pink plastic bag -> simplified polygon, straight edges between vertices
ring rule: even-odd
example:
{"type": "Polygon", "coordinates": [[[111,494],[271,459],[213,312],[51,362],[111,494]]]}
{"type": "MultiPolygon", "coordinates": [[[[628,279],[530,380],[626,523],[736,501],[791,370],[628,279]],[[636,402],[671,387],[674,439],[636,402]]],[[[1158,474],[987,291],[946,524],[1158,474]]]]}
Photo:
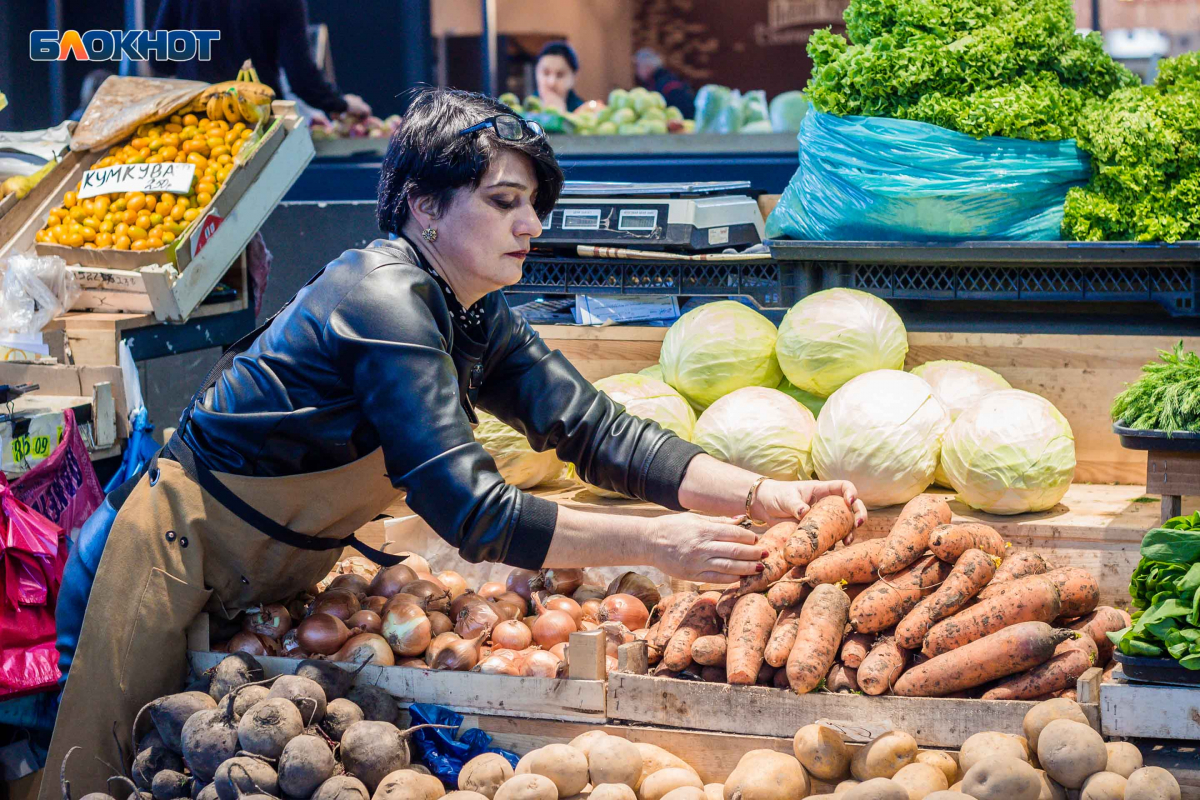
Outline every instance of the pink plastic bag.
{"type": "Polygon", "coordinates": [[[88,452],[80,436],[73,412],[68,410],[64,412],[64,426],[62,443],[45,459],[11,485],[13,494],[24,503],[63,528],[74,542],[80,528],[104,500],[105,495],[92,466],[88,452]]]}

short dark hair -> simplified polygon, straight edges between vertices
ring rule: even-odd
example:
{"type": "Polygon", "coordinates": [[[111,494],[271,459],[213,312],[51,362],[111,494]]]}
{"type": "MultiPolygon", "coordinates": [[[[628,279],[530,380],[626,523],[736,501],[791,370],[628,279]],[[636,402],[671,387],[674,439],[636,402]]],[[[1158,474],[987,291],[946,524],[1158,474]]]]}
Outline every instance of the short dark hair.
{"type": "Polygon", "coordinates": [[[578,57],[574,49],[566,41],[558,41],[548,43],[542,47],[538,54],[536,61],[540,61],[544,56],[552,55],[564,58],[573,72],[579,72],[579,62],[578,57]]]}
{"type": "Polygon", "coordinates": [[[393,133],[382,167],[377,193],[377,222],[381,231],[399,234],[410,216],[408,198],[430,197],[434,202],[437,213],[441,213],[455,191],[465,186],[476,190],[498,153],[506,149],[528,156],[532,162],[537,182],[533,203],[536,213],[543,218],[551,211],[561,191],[564,175],[545,136],[514,141],[501,140],[491,128],[460,136],[460,131],[498,114],[512,114],[512,110],[494,99],[478,93],[442,88],[424,88],[416,92],[399,128],[393,133]]]}

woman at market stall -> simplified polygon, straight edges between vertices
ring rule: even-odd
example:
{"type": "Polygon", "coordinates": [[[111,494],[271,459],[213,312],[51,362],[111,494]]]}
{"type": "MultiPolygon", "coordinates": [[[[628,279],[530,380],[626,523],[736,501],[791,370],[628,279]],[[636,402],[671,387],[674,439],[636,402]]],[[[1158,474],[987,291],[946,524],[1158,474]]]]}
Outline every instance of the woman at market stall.
{"type": "Polygon", "coordinates": [[[575,92],[576,77],[579,70],[579,61],[575,50],[565,41],[547,43],[539,53],[535,63],[536,93],[545,107],[568,112],[573,112],[584,104],[584,100],[575,92]]]}
{"type": "MultiPolygon", "coordinates": [[[[66,682],[49,762],[55,769],[73,744],[114,763],[113,723],[128,754],[131,724],[142,703],[180,689],[185,670],[185,629],[202,609],[227,619],[250,607],[292,596],[323,578],[347,543],[385,564],[400,560],[359,544],[352,534],[406,492],[406,503],[469,562],[494,561],[528,569],[643,564],[684,579],[727,583],[762,570],[763,552],[753,533],[729,518],[745,515],[759,522],[801,518],[821,496],[842,496],[861,524],[867,513],[849,482],[776,482],[718,461],[652,422],[632,417],[588,382],[509,308],[500,290],[519,281],[525,256],[561,190],[563,175],[541,130],[483,95],[440,89],[418,93],[386,156],[379,185],[378,221],[381,229],[399,237],[345,252],[314,277],[272,320],[237,344],[218,362],[181,417],[177,433],[142,475],[114,492],[83,530],[71,558],[58,607],[59,646],[66,682]],[[690,509],[723,518],[680,513],[651,519],[574,511],[505,484],[492,458],[471,436],[478,407],[520,429],[538,451],[552,448],[589,483],[675,509],[690,509]]],[[[78,758],[68,768],[78,792],[99,790],[108,774],[93,758],[78,758]]]]}

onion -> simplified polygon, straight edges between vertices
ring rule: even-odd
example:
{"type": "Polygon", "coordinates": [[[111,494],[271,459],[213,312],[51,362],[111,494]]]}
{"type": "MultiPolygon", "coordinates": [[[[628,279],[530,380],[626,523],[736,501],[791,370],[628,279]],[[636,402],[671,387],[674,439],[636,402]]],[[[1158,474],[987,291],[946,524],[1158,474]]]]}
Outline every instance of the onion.
{"type": "Polygon", "coordinates": [[[529,599],[515,592],[506,592],[495,598],[495,602],[507,602],[519,607],[523,616],[527,612],[530,607],[529,599]]]}
{"type": "Polygon", "coordinates": [[[627,594],[615,594],[607,597],[602,601],[599,616],[600,622],[614,621],[621,622],[632,631],[645,626],[649,616],[649,612],[643,602],[634,596],[627,594]]]}
{"type": "Polygon", "coordinates": [[[281,640],[281,655],[288,657],[300,657],[303,652],[297,637],[297,629],[293,628],[286,633],[281,640]]]}
{"type": "Polygon", "coordinates": [[[432,637],[430,621],[420,607],[406,602],[397,602],[393,600],[386,607],[382,616],[381,633],[395,654],[400,656],[411,657],[422,655],[428,647],[432,637]]]}
{"type": "Polygon", "coordinates": [[[547,649],[558,643],[567,642],[571,633],[579,630],[574,620],[566,611],[548,611],[540,616],[531,628],[534,641],[543,649],[547,649]]]}
{"type": "Polygon", "coordinates": [[[479,662],[479,644],[483,637],[479,636],[472,639],[462,639],[458,641],[449,643],[441,649],[432,662],[432,669],[452,671],[469,671],[479,662]]]}
{"type": "Polygon", "coordinates": [[[600,625],[600,628],[604,630],[606,634],[606,655],[617,656],[617,649],[620,645],[629,643],[635,640],[633,633],[624,625],[618,622],[610,621],[600,625]]]}
{"type": "Polygon", "coordinates": [[[419,579],[402,587],[402,593],[411,594],[420,599],[424,611],[438,611],[447,614],[450,610],[450,601],[449,594],[446,590],[429,580],[419,579]]]}
{"type": "MultiPolygon", "coordinates": [[[[288,601],[285,605],[293,621],[302,619],[308,615],[308,607],[315,596],[302,592],[295,597],[288,601]]],[[[210,615],[212,620],[220,621],[220,615],[210,615]]]]}
{"type": "Polygon", "coordinates": [[[486,582],[480,588],[478,594],[486,600],[492,600],[507,592],[505,585],[497,582],[486,582]]]}
{"type": "Polygon", "coordinates": [[[516,568],[511,571],[506,580],[505,585],[507,591],[514,592],[522,596],[527,603],[531,598],[532,589],[530,585],[531,581],[539,574],[535,571],[527,570],[516,568]]]}
{"type": "Polygon", "coordinates": [[[328,590],[317,596],[311,607],[310,614],[326,613],[345,621],[347,620],[361,609],[361,604],[357,596],[347,591],[341,590],[334,591],[328,590]]]}
{"type": "Polygon", "coordinates": [[[591,599],[584,601],[581,605],[582,615],[582,619],[598,622],[598,614],[602,602],[598,599],[591,599]]]}
{"type": "Polygon", "coordinates": [[[423,557],[417,554],[407,553],[407,557],[400,563],[416,572],[431,573],[431,568],[428,561],[423,557]]]}
{"type": "Polygon", "coordinates": [[[455,571],[451,570],[447,570],[437,574],[435,577],[447,588],[451,595],[452,599],[456,598],[470,590],[467,581],[462,575],[455,571]]]}
{"type": "Polygon", "coordinates": [[[520,671],[514,662],[493,655],[483,660],[475,667],[473,671],[485,674],[499,675],[520,676],[520,671]]]}
{"type": "Polygon", "coordinates": [[[278,645],[272,653],[267,639],[253,632],[241,631],[233,636],[228,643],[228,653],[242,652],[255,656],[278,655],[278,645]]]}
{"type": "Polygon", "coordinates": [[[582,605],[590,600],[602,600],[607,594],[605,587],[597,585],[584,583],[570,596],[582,605]]]}
{"type": "Polygon", "coordinates": [[[481,636],[486,639],[500,619],[489,603],[468,605],[459,616],[455,625],[455,632],[465,639],[471,639],[481,636]]]}
{"type": "Polygon", "coordinates": [[[337,575],[327,588],[327,591],[332,590],[343,590],[362,597],[367,596],[370,582],[367,578],[361,575],[352,573],[337,575]]]}
{"type": "Polygon", "coordinates": [[[415,595],[401,592],[389,597],[389,603],[400,602],[416,605],[424,610],[423,600],[415,595]]]}
{"type": "Polygon", "coordinates": [[[533,649],[527,647],[519,651],[508,648],[494,648],[491,657],[506,659],[517,664],[522,663],[528,652],[533,652],[533,649]]]}
{"type": "Polygon", "coordinates": [[[383,666],[393,666],[395,662],[394,655],[386,640],[380,635],[373,633],[363,633],[354,636],[347,640],[343,646],[330,660],[341,662],[348,662],[360,664],[368,663],[383,666]]]}
{"type": "Polygon", "coordinates": [[[429,667],[424,660],[419,658],[405,658],[396,662],[396,666],[415,668],[426,669],[429,667]]]}
{"type": "Polygon", "coordinates": [[[521,667],[521,675],[527,677],[540,677],[557,678],[564,666],[562,661],[553,654],[547,651],[534,651],[526,657],[521,667]]]}
{"type": "Polygon", "coordinates": [[[606,590],[606,596],[621,594],[631,595],[639,599],[647,609],[653,608],[661,602],[661,596],[653,581],[637,572],[627,571],[612,581],[606,590]]]}
{"type": "Polygon", "coordinates": [[[430,666],[437,654],[447,645],[454,642],[460,641],[462,637],[453,632],[448,632],[439,635],[432,640],[424,656],[425,663],[430,666]]]}
{"type": "Polygon", "coordinates": [[[532,631],[521,622],[516,620],[507,620],[498,623],[492,631],[491,637],[494,647],[515,650],[520,650],[530,646],[532,642],[532,631]]]}
{"type": "Polygon", "coordinates": [[[550,652],[564,662],[568,662],[567,653],[568,643],[559,643],[550,648],[548,652],[550,652]]]}
{"type": "Polygon", "coordinates": [[[562,595],[554,595],[542,600],[543,593],[534,593],[534,604],[540,615],[550,610],[556,610],[563,611],[571,615],[576,624],[577,629],[584,616],[580,605],[570,598],[562,595]]]}
{"type": "Polygon", "coordinates": [[[521,621],[525,624],[532,629],[534,625],[537,622],[538,616],[536,615],[529,616],[523,617],[521,621]]]}
{"type": "Polygon", "coordinates": [[[485,658],[490,657],[493,649],[491,645],[487,645],[479,648],[479,659],[481,660],[485,658]]]}
{"type": "Polygon", "coordinates": [[[359,628],[366,633],[375,634],[379,634],[381,630],[382,622],[380,615],[375,612],[365,609],[356,612],[347,622],[349,628],[359,628]]]}
{"type": "Polygon", "coordinates": [[[599,628],[599,623],[589,620],[584,619],[580,624],[580,631],[586,631],[595,630],[599,628]]]}
{"type": "Polygon", "coordinates": [[[636,640],[646,640],[649,633],[649,629],[645,628],[640,628],[632,632],[636,640]]]}
{"type": "Polygon", "coordinates": [[[523,609],[512,603],[501,600],[490,603],[498,616],[503,620],[519,620],[523,615],[523,609]]]}
{"type": "Polygon", "coordinates": [[[368,586],[368,594],[383,596],[389,598],[401,591],[401,587],[418,579],[415,571],[407,566],[400,564],[382,570],[377,574],[368,586]]]}
{"type": "Polygon", "coordinates": [[[361,608],[375,612],[377,614],[381,614],[389,599],[388,597],[373,595],[367,597],[365,601],[362,603],[361,608]]]}
{"type": "Polygon", "coordinates": [[[436,636],[453,630],[454,625],[450,617],[440,612],[435,611],[427,613],[431,626],[431,635],[436,636]]]}
{"type": "Polygon", "coordinates": [[[456,620],[466,606],[473,603],[487,603],[488,601],[480,595],[472,592],[468,592],[460,595],[452,600],[449,617],[456,620]]]}
{"type": "Polygon", "coordinates": [[[331,655],[337,652],[350,636],[350,632],[341,619],[325,613],[316,613],[303,620],[297,629],[297,640],[301,648],[308,653],[324,655],[331,655]]]}
{"type": "Polygon", "coordinates": [[[583,569],[542,569],[537,576],[530,581],[530,587],[532,591],[545,590],[552,594],[561,594],[569,596],[583,584],[584,578],[583,569]]]}
{"type": "Polygon", "coordinates": [[[243,625],[245,631],[276,639],[282,638],[292,627],[292,618],[285,606],[281,604],[271,604],[262,608],[257,612],[246,616],[243,625]]]}
{"type": "Polygon", "coordinates": [[[417,571],[417,579],[427,581],[444,590],[449,594],[449,588],[431,573],[426,571],[417,571]]]}
{"type": "Polygon", "coordinates": [[[605,663],[606,661],[606,673],[616,672],[620,663],[617,658],[613,656],[606,656],[605,663]]]}

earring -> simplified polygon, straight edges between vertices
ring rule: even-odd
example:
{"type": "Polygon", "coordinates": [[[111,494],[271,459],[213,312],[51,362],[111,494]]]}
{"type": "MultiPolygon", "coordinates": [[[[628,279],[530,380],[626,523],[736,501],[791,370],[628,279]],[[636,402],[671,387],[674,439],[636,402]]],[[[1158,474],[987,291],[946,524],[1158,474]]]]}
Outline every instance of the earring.
{"type": "Polygon", "coordinates": [[[426,227],[421,233],[423,239],[428,243],[435,243],[438,237],[438,231],[432,227],[426,227]]]}

